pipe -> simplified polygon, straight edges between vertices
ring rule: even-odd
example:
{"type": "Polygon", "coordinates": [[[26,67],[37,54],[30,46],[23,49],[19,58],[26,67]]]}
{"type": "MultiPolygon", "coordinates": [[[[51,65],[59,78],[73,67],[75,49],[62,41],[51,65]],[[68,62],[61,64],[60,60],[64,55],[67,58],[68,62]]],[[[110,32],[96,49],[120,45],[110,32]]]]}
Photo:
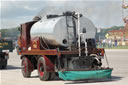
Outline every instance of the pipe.
{"type": "Polygon", "coordinates": [[[85,55],[88,56],[88,52],[86,39],[84,36],[84,33],[82,33],[83,39],[84,39],[85,49],[85,55]]]}
{"type": "Polygon", "coordinates": [[[78,46],[79,52],[79,56],[81,56],[81,48],[80,45],[81,47],[80,36],[81,38],[80,29],[80,22],[79,17],[80,19],[80,15],[81,14],[77,13],[78,19],[77,18],[78,28],[78,46]]]}

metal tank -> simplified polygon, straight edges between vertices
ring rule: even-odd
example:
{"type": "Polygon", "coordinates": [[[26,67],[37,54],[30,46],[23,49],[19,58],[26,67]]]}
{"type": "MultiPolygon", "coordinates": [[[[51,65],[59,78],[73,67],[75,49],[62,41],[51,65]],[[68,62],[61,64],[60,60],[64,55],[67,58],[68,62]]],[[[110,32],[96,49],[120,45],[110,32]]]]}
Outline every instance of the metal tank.
{"type": "MultiPolygon", "coordinates": [[[[70,16],[68,16],[68,20],[67,21],[66,16],[60,16],[62,17],[48,18],[43,18],[39,21],[35,23],[32,27],[30,33],[32,38],[33,37],[41,37],[45,38],[45,39],[47,43],[47,44],[57,46],[62,46],[67,47],[72,44],[69,44],[69,42],[73,42],[74,38],[72,24],[73,26],[72,21],[72,17],[70,16]],[[67,31],[67,24],[71,26],[68,29],[67,31]]],[[[86,29],[86,33],[82,34],[85,36],[83,38],[82,36],[82,41],[86,38],[94,38],[96,33],[96,29],[92,22],[87,18],[86,19],[83,15],[81,18],[80,16],[80,31],[82,32],[83,29],[86,29]]],[[[77,30],[77,19],[75,19],[76,27],[76,32],[77,30]]],[[[77,34],[76,36],[78,36],[77,34]]]]}

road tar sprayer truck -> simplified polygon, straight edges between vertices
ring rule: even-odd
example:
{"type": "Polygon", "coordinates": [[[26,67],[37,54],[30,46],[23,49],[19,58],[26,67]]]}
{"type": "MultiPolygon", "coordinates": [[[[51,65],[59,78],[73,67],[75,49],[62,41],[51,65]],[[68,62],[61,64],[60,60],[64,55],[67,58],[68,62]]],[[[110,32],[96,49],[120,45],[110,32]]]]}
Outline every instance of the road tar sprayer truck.
{"type": "Polygon", "coordinates": [[[35,17],[33,21],[27,22],[23,24],[21,24],[20,35],[18,40],[18,44],[17,51],[18,49],[18,54],[21,55],[22,63],[21,62],[22,72],[23,76],[27,78],[31,76],[31,72],[37,69],[40,80],[46,81],[47,80],[54,79],[56,73],[59,77],[60,78],[64,80],[74,80],[89,79],[106,78],[111,77],[112,68],[106,67],[102,67],[102,59],[104,58],[105,50],[102,48],[97,48],[96,45],[95,38],[96,32],[96,28],[90,20],[82,15],[80,13],[67,11],[59,15],[46,15],[48,16],[42,18],[40,17],[35,17]]]}

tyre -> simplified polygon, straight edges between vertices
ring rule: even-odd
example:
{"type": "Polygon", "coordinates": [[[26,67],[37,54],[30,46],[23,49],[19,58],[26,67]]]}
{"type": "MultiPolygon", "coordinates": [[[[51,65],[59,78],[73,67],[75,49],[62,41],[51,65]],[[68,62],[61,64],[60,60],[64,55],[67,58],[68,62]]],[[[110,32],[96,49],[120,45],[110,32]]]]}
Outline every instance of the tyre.
{"type": "Polygon", "coordinates": [[[29,62],[31,61],[27,58],[25,57],[23,57],[22,60],[21,67],[22,67],[21,71],[22,69],[22,74],[25,78],[29,78],[31,76],[31,72],[29,68],[30,68],[29,62]]]}
{"type": "Polygon", "coordinates": [[[54,80],[56,76],[55,72],[50,72],[49,79],[50,80],[54,80]]]}
{"type": "Polygon", "coordinates": [[[45,59],[42,57],[40,57],[38,61],[37,68],[38,66],[38,75],[40,79],[40,80],[45,81],[47,81],[49,78],[50,73],[48,72],[47,72],[46,68],[45,59]]]}
{"type": "Polygon", "coordinates": [[[7,65],[7,58],[4,62],[4,66],[3,64],[2,69],[6,69],[7,65]]]}
{"type": "Polygon", "coordinates": [[[0,69],[2,69],[2,65],[0,65],[0,69]]]}

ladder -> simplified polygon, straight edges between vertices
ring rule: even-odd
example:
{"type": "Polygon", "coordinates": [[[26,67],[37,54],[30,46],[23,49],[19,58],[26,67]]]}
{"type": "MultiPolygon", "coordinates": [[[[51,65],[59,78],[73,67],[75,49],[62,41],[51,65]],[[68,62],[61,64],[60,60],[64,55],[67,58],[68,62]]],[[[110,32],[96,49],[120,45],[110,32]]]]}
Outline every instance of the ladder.
{"type": "MultiPolygon", "coordinates": [[[[70,46],[72,45],[74,40],[76,36],[76,32],[74,28],[73,17],[71,16],[66,16],[66,22],[67,28],[67,32],[68,36],[67,34],[68,40],[69,47],[70,46]],[[75,34],[74,35],[74,33],[75,33],[75,34]]],[[[70,48],[70,49],[71,49],[72,48],[70,48]]]]}

